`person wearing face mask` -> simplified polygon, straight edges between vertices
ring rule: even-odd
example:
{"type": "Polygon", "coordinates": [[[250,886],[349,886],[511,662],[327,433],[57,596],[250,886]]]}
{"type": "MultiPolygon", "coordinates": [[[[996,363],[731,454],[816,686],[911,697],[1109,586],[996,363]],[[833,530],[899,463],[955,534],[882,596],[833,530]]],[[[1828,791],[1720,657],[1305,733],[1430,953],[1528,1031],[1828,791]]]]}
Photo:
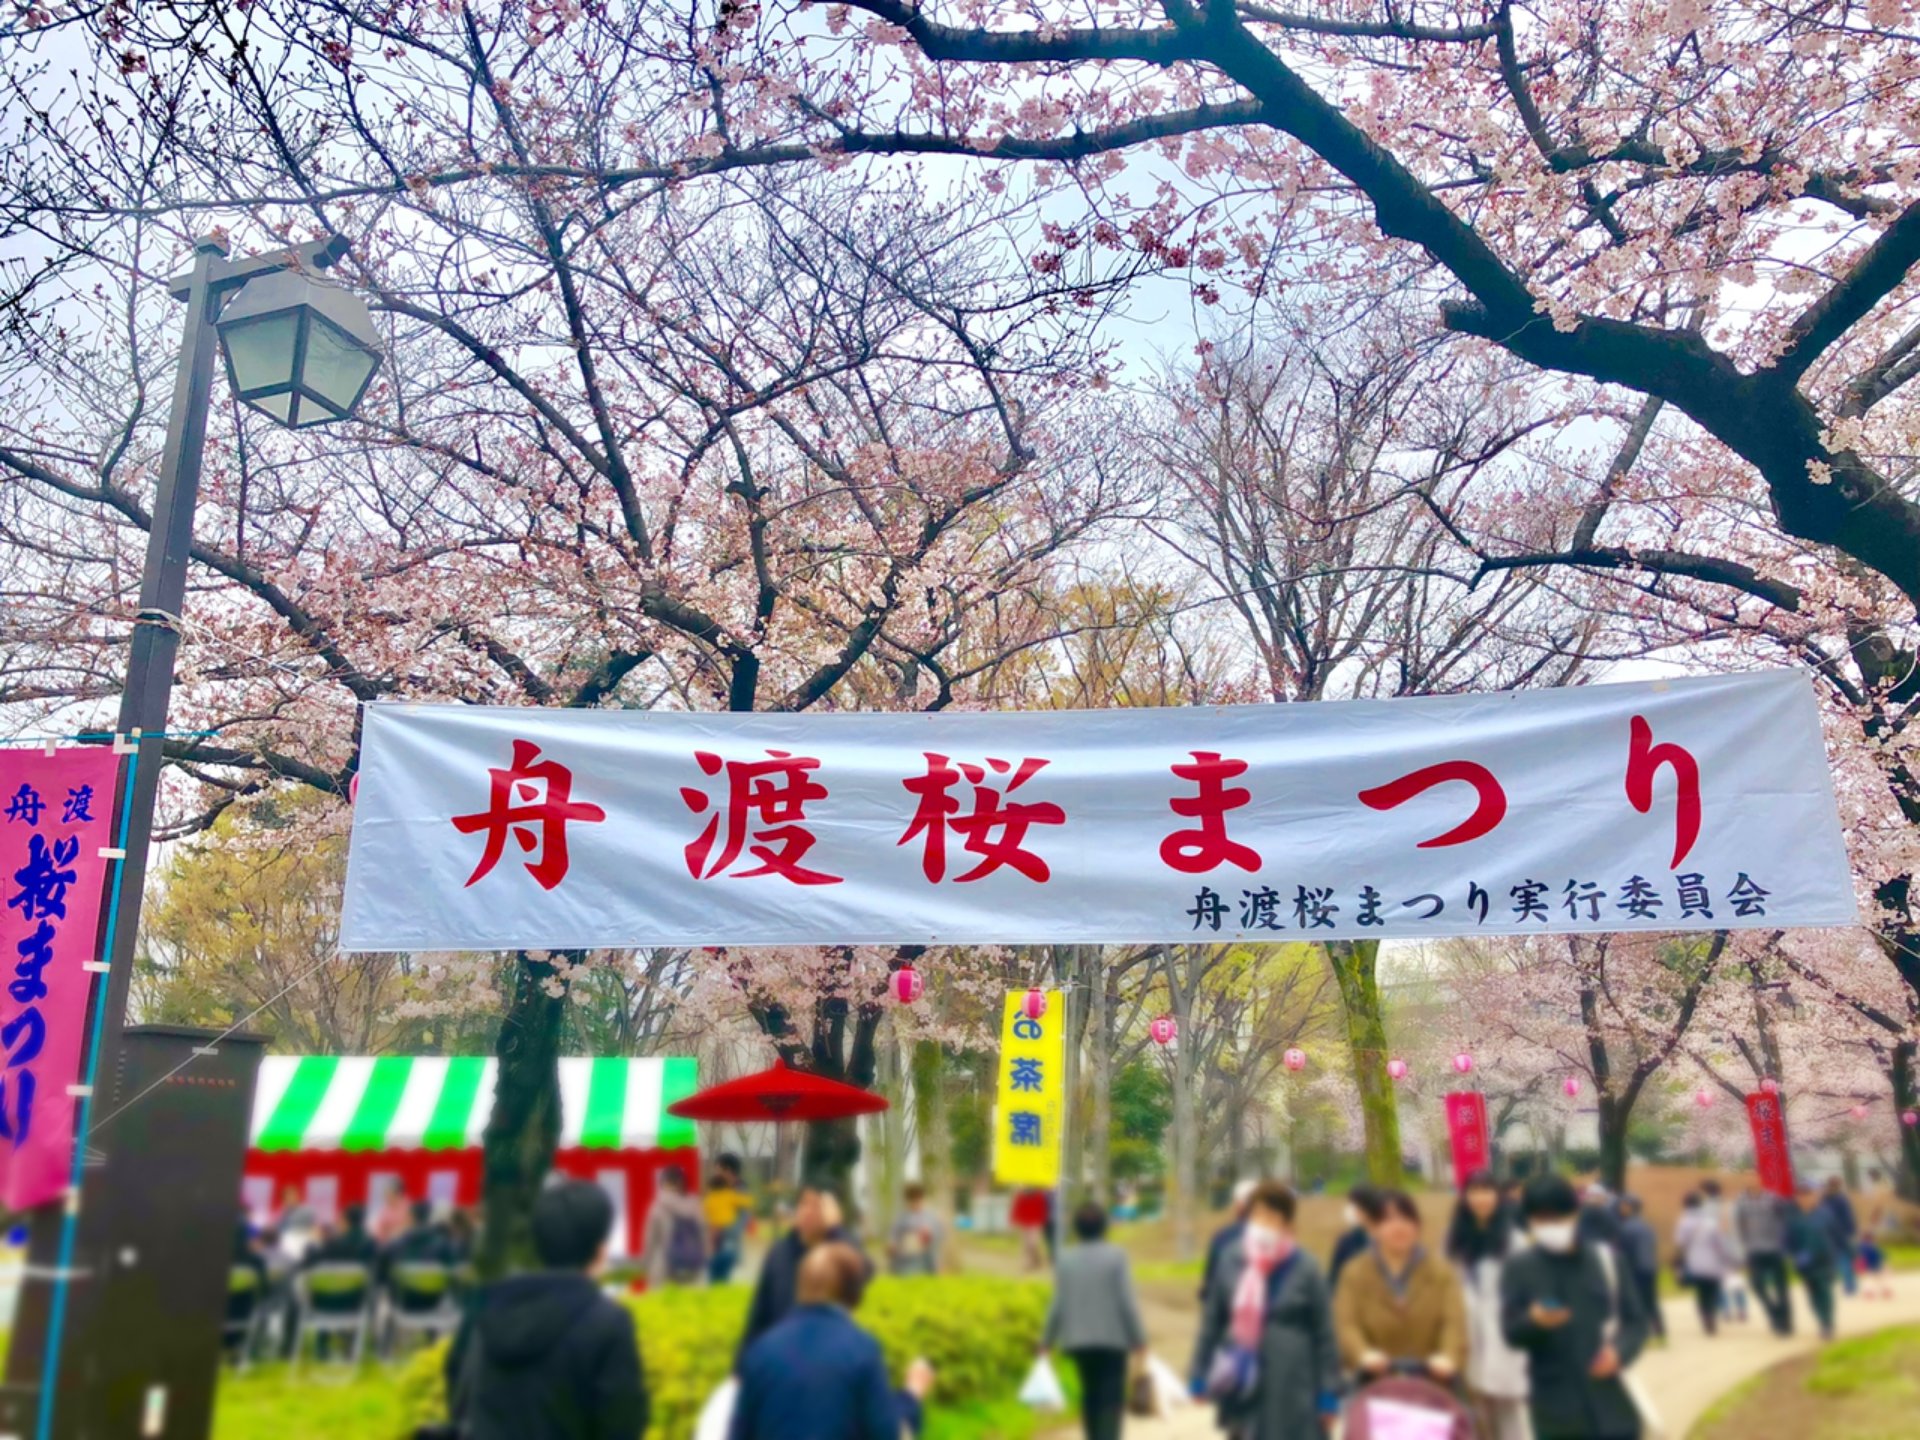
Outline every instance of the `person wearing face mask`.
{"type": "Polygon", "coordinates": [[[1569,1181],[1554,1175],[1532,1180],[1524,1191],[1523,1214],[1532,1245],[1507,1260],[1501,1279],[1501,1325],[1508,1343],[1527,1354],[1529,1362],[1529,1409],[1536,1440],[1638,1440],[1643,1431],[1639,1411],[1622,1377],[1645,1344],[1647,1328],[1638,1293],[1609,1248],[1581,1241],[1578,1222],[1580,1203],[1569,1181]]]}
{"type": "Polygon", "coordinates": [[[1422,1242],[1421,1216],[1412,1198],[1401,1191],[1387,1191],[1380,1196],[1381,1217],[1374,1227],[1370,1251],[1348,1263],[1335,1290],[1334,1317],[1341,1356],[1348,1370],[1366,1379],[1380,1378],[1392,1367],[1418,1366],[1442,1385],[1451,1385],[1464,1369],[1467,1357],[1467,1319],[1460,1280],[1441,1256],[1428,1250],[1422,1242]]]}
{"type": "Polygon", "coordinates": [[[1380,1219],[1379,1188],[1362,1181],[1350,1189],[1343,1211],[1343,1228],[1331,1255],[1327,1276],[1330,1289],[1337,1287],[1341,1271],[1348,1262],[1366,1250],[1371,1241],[1372,1227],[1380,1219]]]}
{"type": "Polygon", "coordinates": [[[1217,1402],[1221,1428],[1236,1440],[1317,1440],[1334,1424],[1338,1411],[1339,1359],[1327,1283],[1316,1260],[1296,1246],[1293,1228],[1296,1201],[1290,1188],[1275,1181],[1262,1181],[1250,1197],[1245,1228],[1222,1254],[1203,1308],[1201,1330],[1193,1362],[1194,1389],[1217,1402]]]}
{"type": "Polygon", "coordinates": [[[1483,1170],[1470,1175],[1458,1201],[1448,1237],[1447,1252],[1461,1279],[1468,1324],[1467,1391],[1483,1440],[1528,1440],[1527,1401],[1527,1362],[1524,1354],[1507,1344],[1501,1328],[1500,1281],[1504,1264],[1519,1246],[1515,1215],[1504,1205],[1493,1173],[1483,1170]]]}

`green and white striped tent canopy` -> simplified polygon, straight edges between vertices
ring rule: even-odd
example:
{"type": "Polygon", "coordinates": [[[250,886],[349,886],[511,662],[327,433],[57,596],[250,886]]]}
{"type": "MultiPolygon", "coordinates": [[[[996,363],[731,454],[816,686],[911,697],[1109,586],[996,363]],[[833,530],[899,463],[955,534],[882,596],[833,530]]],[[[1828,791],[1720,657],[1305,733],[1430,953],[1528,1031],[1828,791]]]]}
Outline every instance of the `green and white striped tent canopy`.
{"type": "MultiPolygon", "coordinates": [[[[478,1057],[267,1057],[261,1061],[252,1116],[251,1144],[258,1151],[310,1151],[453,1150],[479,1147],[492,1108],[497,1061],[478,1057]]],[[[697,1089],[697,1064],[693,1058],[569,1058],[560,1059],[561,1147],[611,1150],[685,1147],[695,1144],[694,1123],[667,1115],[666,1107],[697,1089]]]]}

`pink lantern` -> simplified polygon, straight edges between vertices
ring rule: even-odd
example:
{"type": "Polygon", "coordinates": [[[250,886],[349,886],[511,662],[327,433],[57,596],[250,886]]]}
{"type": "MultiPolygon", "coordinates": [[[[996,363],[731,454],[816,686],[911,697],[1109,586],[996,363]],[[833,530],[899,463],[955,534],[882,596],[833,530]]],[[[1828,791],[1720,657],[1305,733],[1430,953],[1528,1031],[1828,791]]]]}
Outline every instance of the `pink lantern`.
{"type": "Polygon", "coordinates": [[[1713,1092],[1703,1087],[1695,1092],[1693,1099],[1694,1104],[1701,1109],[1711,1108],[1716,1101],[1713,1092]]]}
{"type": "Polygon", "coordinates": [[[1149,1026],[1150,1037],[1155,1044],[1163,1046],[1171,1044],[1177,1036],[1177,1023],[1174,1017],[1164,1015],[1154,1019],[1149,1026]]]}
{"type": "Polygon", "coordinates": [[[1569,1075],[1562,1082],[1562,1089],[1564,1094],[1569,1097],[1576,1097],[1581,1093],[1582,1085],[1580,1079],[1576,1076],[1569,1075]]]}
{"type": "Polygon", "coordinates": [[[919,1001],[924,993],[924,983],[922,978],[910,964],[896,971],[893,977],[893,987],[896,998],[901,1005],[911,1005],[919,1001]]]}
{"type": "Polygon", "coordinates": [[[1463,1051],[1455,1055],[1452,1059],[1452,1066],[1455,1072],[1462,1075],[1470,1074],[1475,1066],[1472,1056],[1468,1053],[1463,1051]]]}
{"type": "Polygon", "coordinates": [[[1288,1048],[1283,1055],[1283,1063],[1290,1072],[1299,1072],[1307,1066],[1307,1056],[1303,1049],[1296,1048],[1288,1048]]]}
{"type": "Polygon", "coordinates": [[[349,805],[357,803],[357,796],[360,780],[360,773],[356,770],[355,774],[350,778],[348,790],[349,805]]]}
{"type": "Polygon", "coordinates": [[[1902,1111],[1901,1118],[1902,1124],[1908,1127],[1913,1127],[1920,1124],[1920,1113],[1913,1110],[1902,1111]]]}
{"type": "Polygon", "coordinates": [[[1409,1072],[1407,1063],[1399,1059],[1390,1059],[1387,1065],[1387,1071],[1391,1079],[1397,1082],[1406,1078],[1409,1072]]]}
{"type": "Polygon", "coordinates": [[[1025,995],[1023,1003],[1023,1013],[1027,1019],[1037,1021],[1045,1016],[1048,1004],[1046,991],[1036,987],[1030,989],[1025,995]]]}
{"type": "Polygon", "coordinates": [[[1867,1104],[1856,1104],[1851,1107],[1849,1112],[1852,1118],[1857,1121],[1866,1119],[1870,1113],[1867,1104]]]}
{"type": "Polygon", "coordinates": [[[1762,1093],[1768,1095],[1776,1095],[1779,1090],[1778,1082],[1769,1076],[1760,1080],[1759,1088],[1762,1093]]]}

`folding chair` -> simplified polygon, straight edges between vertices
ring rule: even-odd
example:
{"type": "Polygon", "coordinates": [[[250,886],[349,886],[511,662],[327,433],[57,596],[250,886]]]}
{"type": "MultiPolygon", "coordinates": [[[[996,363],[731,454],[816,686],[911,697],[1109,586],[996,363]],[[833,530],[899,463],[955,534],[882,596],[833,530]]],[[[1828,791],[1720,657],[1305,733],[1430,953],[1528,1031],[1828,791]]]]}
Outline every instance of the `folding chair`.
{"type": "Polygon", "coordinates": [[[250,1266],[236,1264],[230,1267],[227,1310],[223,1328],[223,1353],[232,1353],[237,1371],[245,1371],[254,1357],[265,1313],[263,1281],[258,1271],[250,1266]]]}
{"type": "Polygon", "coordinates": [[[422,1336],[432,1340],[455,1331],[461,1315],[455,1296],[455,1279],[452,1266],[432,1261],[396,1263],[389,1274],[383,1352],[388,1359],[394,1358],[401,1335],[422,1336]]]}
{"type": "Polygon", "coordinates": [[[293,1352],[295,1373],[303,1364],[308,1336],[319,1338],[337,1335],[351,1339],[351,1361],[356,1367],[363,1361],[367,1344],[372,1293],[371,1277],[367,1265],[351,1262],[334,1262],[316,1265],[298,1276],[296,1293],[297,1309],[293,1352]]]}

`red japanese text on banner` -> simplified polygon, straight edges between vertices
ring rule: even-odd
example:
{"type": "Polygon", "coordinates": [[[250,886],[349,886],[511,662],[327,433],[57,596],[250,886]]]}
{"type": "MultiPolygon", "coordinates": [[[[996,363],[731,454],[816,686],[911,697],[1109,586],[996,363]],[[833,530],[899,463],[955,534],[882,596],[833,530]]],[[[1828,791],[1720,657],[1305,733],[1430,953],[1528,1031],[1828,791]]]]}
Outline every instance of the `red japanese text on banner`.
{"type": "Polygon", "coordinates": [[[721,714],[377,704],[367,707],[340,945],[347,950],[561,949],[676,944],[993,943],[1306,941],[1853,925],[1857,914],[1813,694],[1804,674],[1769,673],[1408,700],[1076,712],[721,714]]]}
{"type": "Polygon", "coordinates": [[[77,1081],[91,975],[84,966],[95,957],[106,861],[99,852],[109,844],[118,759],[105,746],[56,750],[0,750],[0,879],[7,897],[0,928],[7,982],[0,1007],[0,1203],[19,1211],[59,1198],[69,1184],[76,1103],[68,1088],[77,1081]]]}
{"type": "Polygon", "coordinates": [[[1777,1195],[1792,1198],[1796,1192],[1783,1104],[1778,1094],[1753,1093],[1746,1096],[1745,1100],[1755,1151],[1757,1180],[1764,1189],[1777,1195]]]}
{"type": "Polygon", "coordinates": [[[1455,1188],[1462,1190],[1471,1174],[1490,1167],[1491,1155],[1485,1097],[1479,1092],[1451,1092],[1444,1096],[1455,1188]]]}

